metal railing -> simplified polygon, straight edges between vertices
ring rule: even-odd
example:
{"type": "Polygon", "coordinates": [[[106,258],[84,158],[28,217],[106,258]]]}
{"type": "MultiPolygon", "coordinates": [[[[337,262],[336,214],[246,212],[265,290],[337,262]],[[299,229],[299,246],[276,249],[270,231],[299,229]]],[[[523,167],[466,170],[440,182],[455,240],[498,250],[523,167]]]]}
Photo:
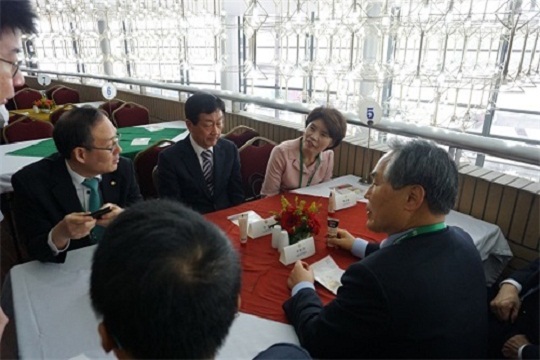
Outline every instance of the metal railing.
{"type": "MultiPolygon", "coordinates": [[[[452,147],[476,152],[501,158],[534,165],[540,165],[540,147],[532,146],[522,142],[502,139],[484,137],[479,135],[469,134],[447,129],[401,122],[383,118],[380,122],[370,126],[375,130],[403,136],[424,138],[452,147]]],[[[308,114],[312,108],[308,104],[248,95],[225,90],[203,89],[206,91],[233,103],[233,112],[238,112],[241,108],[240,104],[253,104],[268,108],[304,114],[308,114]]],[[[56,75],[60,79],[64,77],[69,78],[79,78],[84,85],[83,79],[101,80],[114,83],[139,86],[143,92],[143,87],[148,87],[174,91],[190,93],[201,91],[198,87],[135,79],[77,73],[66,73],[26,68],[20,68],[31,76],[39,73],[56,75]]],[[[343,112],[349,124],[368,127],[366,123],[361,121],[356,113],[348,112],[343,112]]]]}

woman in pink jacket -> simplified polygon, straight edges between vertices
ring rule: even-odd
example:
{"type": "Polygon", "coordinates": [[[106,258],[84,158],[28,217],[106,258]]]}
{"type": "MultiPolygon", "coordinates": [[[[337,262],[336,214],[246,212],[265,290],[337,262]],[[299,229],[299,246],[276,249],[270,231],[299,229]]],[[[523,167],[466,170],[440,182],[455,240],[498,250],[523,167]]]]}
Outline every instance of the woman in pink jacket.
{"type": "Polygon", "coordinates": [[[336,109],[322,106],[314,109],[308,116],[306,120],[306,128],[303,136],[297,139],[285,141],[274,148],[271,153],[261,191],[262,196],[269,196],[295,189],[321,183],[330,180],[333,174],[334,156],[332,149],[339,145],[346,134],[347,123],[345,117],[336,109]]]}

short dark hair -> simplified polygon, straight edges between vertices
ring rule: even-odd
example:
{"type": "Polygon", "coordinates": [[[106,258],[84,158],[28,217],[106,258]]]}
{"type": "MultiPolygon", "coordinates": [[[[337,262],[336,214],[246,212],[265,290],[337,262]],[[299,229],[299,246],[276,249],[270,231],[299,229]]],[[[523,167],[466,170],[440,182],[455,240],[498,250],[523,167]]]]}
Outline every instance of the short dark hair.
{"type": "Polygon", "coordinates": [[[213,358],[222,344],[235,317],[241,283],[241,269],[238,256],[227,237],[214,225],[195,212],[176,202],[161,199],[144,202],[130,207],[116,218],[106,230],[93,257],[90,291],[93,307],[103,318],[103,323],[107,331],[120,347],[136,358],[213,358]]]}
{"type": "Polygon", "coordinates": [[[422,140],[413,140],[406,142],[395,140],[389,143],[391,150],[383,176],[385,180],[389,182],[394,189],[399,189],[409,185],[421,185],[424,189],[427,203],[431,212],[435,214],[448,214],[455,204],[458,190],[458,171],[455,163],[444,149],[438,147],[435,143],[422,140]]]}
{"type": "Polygon", "coordinates": [[[185,104],[185,114],[187,119],[191,121],[195,125],[197,125],[200,113],[211,114],[217,110],[221,110],[224,115],[225,113],[225,105],[223,101],[219,98],[209,93],[203,92],[197,92],[188,98],[185,104]]]}
{"type": "Polygon", "coordinates": [[[9,30],[14,31],[19,30],[25,34],[31,34],[36,33],[36,28],[35,21],[37,16],[29,0],[0,0],[0,38],[5,31],[9,30]]]}
{"type": "Polygon", "coordinates": [[[90,148],[93,144],[92,130],[98,121],[103,117],[108,118],[102,111],[87,105],[79,108],[75,108],[64,113],[57,122],[54,127],[53,134],[53,138],[58,152],[66,159],[70,159],[72,151],[77,147],[83,147],[90,148]]]}
{"type": "Polygon", "coordinates": [[[306,128],[311,122],[321,119],[327,128],[333,143],[328,149],[332,149],[338,146],[346,135],[347,126],[347,122],[345,118],[341,112],[334,108],[322,106],[314,109],[309,113],[306,119],[305,124],[306,128]]]}

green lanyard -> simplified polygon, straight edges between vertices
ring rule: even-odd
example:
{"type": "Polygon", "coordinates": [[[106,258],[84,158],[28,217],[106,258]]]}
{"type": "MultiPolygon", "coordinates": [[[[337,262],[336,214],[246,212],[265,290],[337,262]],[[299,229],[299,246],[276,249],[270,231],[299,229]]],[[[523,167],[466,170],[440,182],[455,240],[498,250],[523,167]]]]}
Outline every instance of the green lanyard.
{"type": "MultiPolygon", "coordinates": [[[[300,149],[299,147],[300,153],[300,173],[299,184],[298,188],[302,188],[303,170],[303,159],[302,146],[303,140],[301,137],[300,142],[300,149]]],[[[317,159],[317,163],[314,171],[313,172],[306,185],[306,187],[310,186],[310,185],[317,170],[320,165],[321,160],[320,159],[320,154],[318,154],[317,159]]]]}
{"type": "Polygon", "coordinates": [[[443,222],[439,222],[441,223],[432,224],[424,226],[418,227],[402,235],[395,240],[394,240],[393,244],[395,245],[399,244],[404,240],[414,237],[418,235],[423,234],[434,232],[442,230],[446,228],[446,224],[443,222]]]}

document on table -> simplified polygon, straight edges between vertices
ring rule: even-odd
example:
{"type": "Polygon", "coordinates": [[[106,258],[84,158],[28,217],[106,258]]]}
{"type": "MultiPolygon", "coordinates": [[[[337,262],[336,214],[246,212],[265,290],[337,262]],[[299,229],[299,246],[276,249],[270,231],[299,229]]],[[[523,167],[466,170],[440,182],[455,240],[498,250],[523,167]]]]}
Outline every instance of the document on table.
{"type": "Polygon", "coordinates": [[[345,271],[339,267],[330,255],[310,265],[313,270],[315,279],[317,281],[322,285],[333,293],[337,295],[337,291],[341,285],[341,277],[345,271]]]}
{"type": "Polygon", "coordinates": [[[258,221],[262,220],[262,217],[254,211],[253,210],[249,210],[249,211],[237,214],[232,215],[227,217],[227,219],[234,223],[234,224],[238,226],[238,220],[241,214],[247,214],[248,216],[248,224],[258,221]]]}

